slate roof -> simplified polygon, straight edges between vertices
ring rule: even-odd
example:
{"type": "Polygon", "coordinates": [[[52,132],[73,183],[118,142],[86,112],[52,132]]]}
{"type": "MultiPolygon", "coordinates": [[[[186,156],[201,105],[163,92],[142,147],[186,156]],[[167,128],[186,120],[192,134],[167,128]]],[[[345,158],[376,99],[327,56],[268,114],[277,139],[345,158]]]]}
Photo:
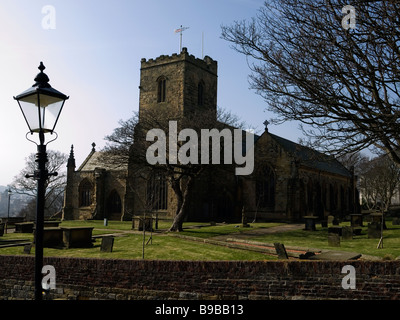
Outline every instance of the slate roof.
{"type": "Polygon", "coordinates": [[[268,133],[280,146],[303,165],[315,169],[344,176],[351,177],[350,171],[343,166],[339,161],[332,156],[327,155],[317,151],[311,148],[298,144],[286,139],[270,133],[268,133]]]}
{"type": "Polygon", "coordinates": [[[78,169],[78,171],[92,171],[98,168],[110,170],[126,170],[127,168],[127,164],[123,166],[122,167],[119,163],[114,165],[112,160],[113,156],[103,152],[92,150],[91,152],[84,161],[78,169]]]}

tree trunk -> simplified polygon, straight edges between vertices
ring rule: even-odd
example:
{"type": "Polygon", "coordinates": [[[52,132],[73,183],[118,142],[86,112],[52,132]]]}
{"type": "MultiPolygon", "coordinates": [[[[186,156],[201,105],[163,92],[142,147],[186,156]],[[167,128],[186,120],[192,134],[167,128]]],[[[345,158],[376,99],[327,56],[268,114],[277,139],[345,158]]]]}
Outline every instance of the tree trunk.
{"type": "Polygon", "coordinates": [[[190,175],[187,179],[186,187],[184,191],[182,191],[182,185],[179,181],[175,181],[172,183],[172,187],[177,197],[177,208],[175,217],[173,222],[169,230],[173,232],[179,232],[183,231],[183,222],[187,214],[187,210],[189,203],[189,196],[191,189],[193,185],[193,179],[190,175]]]}

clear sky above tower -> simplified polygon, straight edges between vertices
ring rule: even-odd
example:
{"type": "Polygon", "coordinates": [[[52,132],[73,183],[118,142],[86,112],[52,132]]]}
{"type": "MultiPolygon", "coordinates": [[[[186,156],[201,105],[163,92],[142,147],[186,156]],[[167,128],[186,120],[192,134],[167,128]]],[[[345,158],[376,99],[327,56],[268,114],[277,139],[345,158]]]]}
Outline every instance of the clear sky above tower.
{"type": "MultiPolygon", "coordinates": [[[[141,58],[148,59],[179,52],[180,36],[173,31],[181,26],[190,27],[183,32],[183,46],[188,48],[188,53],[200,58],[205,54],[218,61],[218,106],[231,110],[249,124],[261,131],[264,127],[263,122],[273,116],[265,111],[266,103],[253,91],[249,90],[248,77],[250,71],[245,57],[232,50],[229,44],[220,38],[222,24],[227,25],[235,20],[248,19],[255,16],[264,1],[248,0],[167,0],[152,0],[144,1],[132,0],[100,1],[88,0],[82,1],[40,0],[0,0],[0,63],[1,71],[0,109],[0,148],[2,152],[0,171],[0,185],[8,185],[24,166],[26,157],[37,149],[24,138],[28,130],[22,115],[13,97],[27,89],[34,83],[40,61],[43,61],[52,86],[69,96],[56,129],[60,137],[47,148],[68,153],[73,143],[78,167],[91,150],[93,141],[100,150],[105,144],[103,138],[118,126],[118,120],[129,118],[134,110],[138,110],[140,65],[141,58]]],[[[295,123],[269,127],[271,132],[296,142],[301,133],[295,123]]]]}

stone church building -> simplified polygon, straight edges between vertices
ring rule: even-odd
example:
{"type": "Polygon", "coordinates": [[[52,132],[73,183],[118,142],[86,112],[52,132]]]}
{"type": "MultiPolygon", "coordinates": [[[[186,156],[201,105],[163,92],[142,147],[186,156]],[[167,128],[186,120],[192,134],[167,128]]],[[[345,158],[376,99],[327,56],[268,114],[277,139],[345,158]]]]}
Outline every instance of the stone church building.
{"type": "MultiPolygon", "coordinates": [[[[188,220],[197,221],[240,221],[244,209],[247,219],[294,221],[299,220],[304,216],[313,215],[323,219],[329,215],[345,215],[353,212],[356,207],[356,193],[354,173],[346,168],[334,158],[270,133],[266,125],[264,132],[260,135],[254,135],[254,172],[247,176],[236,176],[233,170],[225,170],[215,169],[206,171],[194,181],[193,191],[190,195],[188,220]]],[[[147,173],[145,180],[137,177],[138,168],[129,161],[124,165],[112,165],[113,161],[104,161],[104,153],[96,150],[93,143],[91,151],[83,163],[77,169],[72,147],[67,166],[67,183],[64,200],[63,219],[91,219],[130,220],[135,216],[152,213],[162,217],[173,217],[176,209],[175,195],[166,178],[157,174],[147,173]]],[[[184,117],[194,108],[201,110],[215,110],[216,115],[217,101],[217,62],[207,56],[202,60],[190,55],[184,47],[181,53],[141,61],[139,109],[139,119],[148,110],[176,110],[184,117]]]]}

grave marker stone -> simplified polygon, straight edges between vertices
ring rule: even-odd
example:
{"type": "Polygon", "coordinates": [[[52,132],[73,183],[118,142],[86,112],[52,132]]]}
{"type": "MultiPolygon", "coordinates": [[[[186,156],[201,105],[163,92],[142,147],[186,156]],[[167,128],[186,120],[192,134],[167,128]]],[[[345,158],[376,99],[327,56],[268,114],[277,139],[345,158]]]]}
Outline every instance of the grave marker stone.
{"type": "Polygon", "coordinates": [[[288,256],[285,248],[283,244],[279,243],[274,243],[274,246],[279,259],[288,259],[288,256]]]}
{"type": "Polygon", "coordinates": [[[368,239],[379,239],[381,236],[381,223],[380,223],[373,222],[368,224],[368,239]]]}
{"type": "Polygon", "coordinates": [[[392,225],[400,225],[400,218],[396,217],[395,216],[392,220],[392,225]]]}
{"type": "Polygon", "coordinates": [[[101,247],[100,251],[103,252],[112,252],[114,240],[114,236],[113,238],[112,236],[102,237],[101,247]]]}
{"type": "Polygon", "coordinates": [[[352,240],[353,238],[353,232],[352,227],[347,226],[343,226],[342,229],[342,239],[345,240],[352,240]]]}
{"type": "Polygon", "coordinates": [[[32,244],[26,244],[24,247],[23,253],[26,254],[30,254],[31,252],[32,244]]]}
{"type": "Polygon", "coordinates": [[[328,244],[329,246],[340,247],[340,238],[339,234],[335,233],[328,233],[328,244]]]}

